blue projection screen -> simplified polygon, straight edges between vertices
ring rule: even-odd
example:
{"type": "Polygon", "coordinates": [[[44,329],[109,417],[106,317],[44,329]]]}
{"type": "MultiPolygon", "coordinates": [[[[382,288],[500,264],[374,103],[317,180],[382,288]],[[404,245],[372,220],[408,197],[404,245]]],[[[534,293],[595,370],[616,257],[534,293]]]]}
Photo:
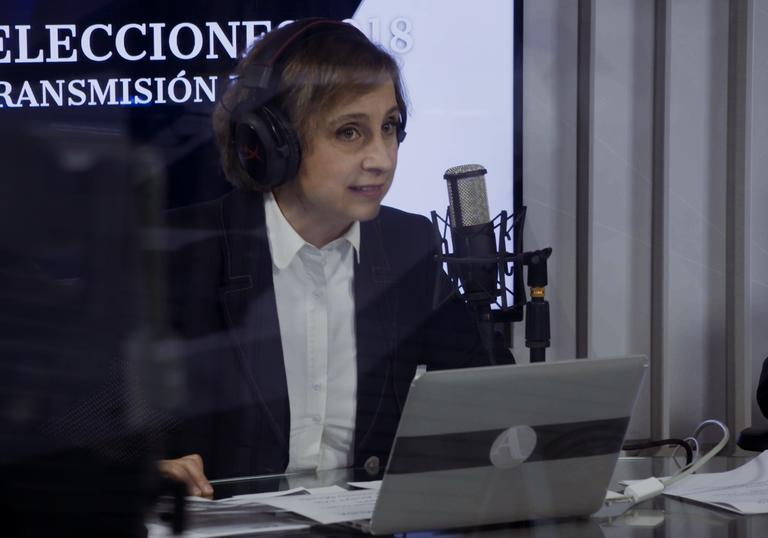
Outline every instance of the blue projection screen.
{"type": "Polygon", "coordinates": [[[411,112],[406,143],[402,146],[396,180],[385,204],[428,215],[433,208],[442,216],[448,203],[442,173],[455,165],[477,163],[486,166],[491,215],[516,209],[521,186],[516,131],[519,96],[513,82],[521,69],[516,52],[515,12],[520,2],[509,0],[487,0],[471,3],[457,0],[267,1],[221,0],[214,3],[197,0],[156,2],[120,0],[84,0],[74,5],[48,0],[9,0],[0,7],[0,116],[5,124],[36,124],[52,130],[82,130],[125,134],[137,143],[150,146],[162,155],[168,177],[167,206],[183,205],[218,196],[229,188],[222,178],[211,136],[210,112],[238,58],[264,32],[300,17],[319,16],[351,21],[375,42],[393,53],[402,66],[411,112]]]}
{"type": "Polygon", "coordinates": [[[513,187],[514,123],[514,2],[507,0],[486,0],[475,3],[453,0],[364,0],[351,20],[372,39],[400,59],[411,107],[408,122],[408,138],[401,148],[396,179],[385,203],[402,209],[427,215],[433,208],[442,216],[448,203],[443,172],[451,167],[463,164],[482,164],[489,171],[486,179],[491,216],[503,210],[512,212],[514,205],[513,187]]]}

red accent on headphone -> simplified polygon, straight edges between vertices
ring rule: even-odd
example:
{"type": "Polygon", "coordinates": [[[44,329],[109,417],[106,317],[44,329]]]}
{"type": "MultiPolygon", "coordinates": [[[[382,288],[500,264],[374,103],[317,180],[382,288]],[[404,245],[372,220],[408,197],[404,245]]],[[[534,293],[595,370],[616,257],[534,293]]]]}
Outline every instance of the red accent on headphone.
{"type": "Polygon", "coordinates": [[[258,147],[244,147],[242,155],[245,160],[251,160],[255,159],[260,161],[264,161],[258,147]]]}

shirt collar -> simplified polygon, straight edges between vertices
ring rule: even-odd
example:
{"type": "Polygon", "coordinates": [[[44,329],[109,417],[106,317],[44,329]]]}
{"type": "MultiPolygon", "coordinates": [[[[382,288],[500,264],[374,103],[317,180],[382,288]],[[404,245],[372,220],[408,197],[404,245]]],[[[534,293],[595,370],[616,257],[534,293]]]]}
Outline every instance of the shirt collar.
{"type": "MultiPolygon", "coordinates": [[[[269,192],[264,195],[265,218],[269,245],[274,265],[281,270],[288,266],[297,253],[306,245],[315,248],[305,241],[295,230],[287,220],[280,209],[273,194],[269,192]]],[[[322,248],[333,248],[343,242],[348,242],[354,249],[357,261],[359,264],[360,248],[360,222],[355,220],[344,234],[324,247],[322,248]]]]}

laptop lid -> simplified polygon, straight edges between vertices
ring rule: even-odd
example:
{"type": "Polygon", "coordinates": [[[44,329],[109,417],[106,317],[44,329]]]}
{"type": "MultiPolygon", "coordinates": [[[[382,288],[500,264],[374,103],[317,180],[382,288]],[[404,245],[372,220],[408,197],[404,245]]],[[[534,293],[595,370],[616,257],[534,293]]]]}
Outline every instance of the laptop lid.
{"type": "Polygon", "coordinates": [[[642,378],[649,362],[643,356],[498,366],[428,372],[414,380],[409,392],[369,528],[374,534],[479,525],[542,518],[588,515],[600,509],[619,453],[642,378]]]}

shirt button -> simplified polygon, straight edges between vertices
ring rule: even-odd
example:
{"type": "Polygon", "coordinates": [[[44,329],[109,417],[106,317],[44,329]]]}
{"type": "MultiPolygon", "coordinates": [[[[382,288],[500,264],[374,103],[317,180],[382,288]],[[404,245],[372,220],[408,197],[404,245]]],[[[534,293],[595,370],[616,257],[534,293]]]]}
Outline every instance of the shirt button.
{"type": "Polygon", "coordinates": [[[317,383],[316,383],[312,385],[313,390],[317,392],[318,392],[321,390],[322,386],[321,384],[317,383]]]}
{"type": "Polygon", "coordinates": [[[379,473],[380,463],[379,458],[375,456],[371,456],[365,461],[364,466],[365,471],[370,475],[375,475],[379,473]]]}
{"type": "Polygon", "coordinates": [[[312,419],[315,424],[320,424],[321,422],[321,417],[317,416],[314,416],[312,419]]]}

